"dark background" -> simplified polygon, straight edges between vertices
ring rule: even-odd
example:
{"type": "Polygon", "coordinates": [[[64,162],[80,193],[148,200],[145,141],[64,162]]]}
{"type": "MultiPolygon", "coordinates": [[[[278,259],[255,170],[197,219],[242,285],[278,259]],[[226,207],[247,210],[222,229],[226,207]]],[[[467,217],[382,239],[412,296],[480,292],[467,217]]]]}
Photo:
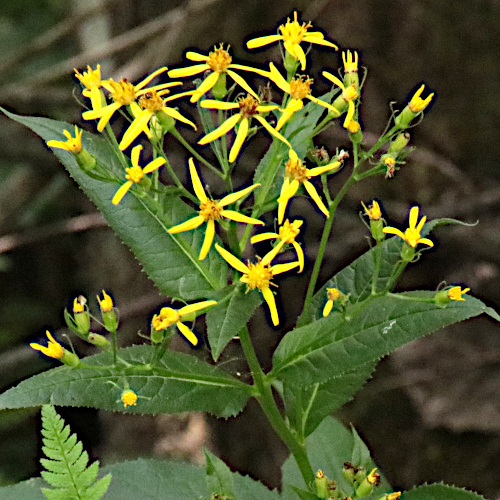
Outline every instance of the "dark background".
{"type": "MultiPolygon", "coordinates": [[[[132,0],[108,1],[4,0],[0,2],[0,104],[10,110],[80,123],[79,88],[71,70],[101,63],[104,77],[139,79],[159,66],[181,64],[185,47],[206,51],[220,42],[231,43],[234,58],[253,65],[279,59],[278,44],[250,53],[244,50],[242,40],[253,33],[271,32],[297,9],[343,49],[357,49],[368,72],[363,92],[362,121],[367,145],[383,130],[390,115],[389,102],[404,103],[423,81],[437,96],[421,125],[411,131],[413,145],[418,147],[394,180],[373,179],[357,186],[342,203],[322,275],[323,281],[366,249],[365,229],[358,217],[361,200],[381,199],[391,225],[404,224],[409,205],[417,201],[428,218],[452,217],[479,224],[473,227],[451,226],[438,229],[432,237],[440,245],[408,270],[400,284],[400,289],[435,288],[441,281],[469,286],[474,294],[496,308],[500,307],[498,210],[500,205],[498,154],[500,110],[500,3],[496,0],[457,0],[451,3],[426,0],[317,0],[289,2],[207,0],[187,1],[132,0]]],[[[163,301],[128,250],[115,237],[40,139],[22,127],[0,116],[0,386],[7,387],[26,376],[51,366],[28,347],[29,342],[42,338],[47,327],[64,334],[62,311],[74,294],[85,293],[94,307],[94,297],[102,288],[112,292],[121,314],[120,342],[125,346],[137,340],[137,330],[148,331],[148,314],[163,301]]],[[[478,490],[491,499],[500,496],[500,328],[484,318],[452,327],[402,348],[381,363],[374,378],[339,415],[356,426],[369,445],[374,457],[395,487],[404,488],[427,481],[446,481],[478,490]]],[[[194,415],[152,418],[83,410],[60,409],[96,457],[105,463],[141,455],[177,456],[200,461],[200,444],[205,442],[236,468],[277,487],[284,450],[260,418],[259,410],[252,403],[238,418],[225,421],[194,415]]],[[[21,480],[37,473],[37,411],[0,413],[0,483],[21,480]]],[[[269,366],[272,350],[299,310],[307,276],[281,280],[280,293],[288,322],[280,332],[270,328],[262,315],[255,319],[254,340],[264,365],[269,366]]],[[[311,218],[305,236],[306,255],[313,261],[321,222],[306,199],[295,200],[291,213],[311,218]]],[[[267,143],[265,137],[255,138],[246,149],[238,166],[241,182],[250,175],[267,143]]],[[[335,74],[341,54],[326,50],[313,50],[314,62],[308,69],[314,77],[325,67],[335,74]]],[[[339,127],[330,129],[319,138],[330,151],[350,145],[339,127]]],[[[245,368],[237,345],[230,345],[223,359],[244,373],[245,368]]],[[[167,140],[167,152],[180,172],[184,171],[185,153],[167,140]]],[[[317,77],[317,94],[328,87],[317,77]]],[[[342,176],[331,181],[332,193],[339,186],[342,176]]],[[[75,342],[78,353],[92,352],[75,342]]]]}

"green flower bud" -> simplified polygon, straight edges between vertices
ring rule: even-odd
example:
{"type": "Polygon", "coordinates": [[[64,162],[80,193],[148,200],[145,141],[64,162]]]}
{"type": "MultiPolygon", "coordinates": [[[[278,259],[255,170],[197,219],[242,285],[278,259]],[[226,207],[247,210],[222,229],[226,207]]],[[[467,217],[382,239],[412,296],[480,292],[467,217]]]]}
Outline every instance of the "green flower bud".
{"type": "Polygon", "coordinates": [[[401,250],[401,257],[404,262],[412,262],[414,258],[416,251],[415,247],[413,247],[410,245],[405,241],[401,250]]]}
{"type": "Polygon", "coordinates": [[[227,93],[226,82],[226,74],[227,73],[223,72],[219,74],[219,77],[216,83],[213,87],[212,90],[212,94],[216,100],[223,100],[227,93]]]}
{"type": "Polygon", "coordinates": [[[318,498],[322,499],[326,499],[329,497],[328,490],[327,486],[328,482],[327,478],[322,470],[318,470],[315,477],[316,489],[316,494],[318,498]]]}
{"type": "Polygon", "coordinates": [[[75,154],[75,158],[78,164],[82,170],[86,172],[93,171],[96,167],[96,160],[89,152],[82,148],[79,153],[75,154]]]}
{"type": "Polygon", "coordinates": [[[109,332],[116,332],[118,325],[118,321],[114,309],[113,300],[103,289],[102,293],[103,297],[102,300],[98,295],[97,297],[105,329],[109,332]]]}
{"type": "Polygon", "coordinates": [[[402,132],[397,135],[397,136],[391,143],[388,150],[388,153],[397,153],[403,149],[405,147],[406,147],[410,139],[410,134],[406,132],[402,132]]]}
{"type": "Polygon", "coordinates": [[[345,462],[342,471],[344,477],[348,482],[350,485],[354,484],[355,478],[355,474],[356,470],[352,464],[348,462],[345,462]]]}
{"type": "Polygon", "coordinates": [[[95,333],[90,333],[87,338],[86,340],[90,343],[97,346],[98,347],[105,351],[110,351],[111,349],[111,343],[103,336],[99,334],[95,333]]]}
{"type": "Polygon", "coordinates": [[[294,75],[298,67],[299,63],[299,61],[287,51],[285,51],[285,55],[283,63],[288,75],[294,75]]]}
{"type": "Polygon", "coordinates": [[[74,368],[78,367],[80,365],[80,361],[79,357],[75,354],[65,349],[63,349],[63,355],[61,359],[60,357],[60,361],[64,363],[66,365],[70,366],[74,368]]]}
{"type": "Polygon", "coordinates": [[[373,490],[374,486],[378,486],[380,483],[380,475],[376,472],[376,468],[371,471],[361,483],[356,490],[356,496],[361,498],[366,496],[370,494],[373,490]]]}
{"type": "Polygon", "coordinates": [[[158,120],[159,124],[160,124],[164,135],[174,128],[176,123],[175,119],[168,115],[162,110],[155,112],[155,115],[158,120]]]}

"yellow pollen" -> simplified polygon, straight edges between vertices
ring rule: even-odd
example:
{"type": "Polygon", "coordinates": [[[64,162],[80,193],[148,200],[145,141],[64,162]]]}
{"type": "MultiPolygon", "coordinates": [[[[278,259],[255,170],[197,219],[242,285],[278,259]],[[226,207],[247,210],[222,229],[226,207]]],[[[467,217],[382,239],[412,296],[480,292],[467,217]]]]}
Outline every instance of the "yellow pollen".
{"type": "Polygon", "coordinates": [[[302,182],[309,179],[307,168],[303,164],[302,160],[298,159],[295,161],[292,157],[285,163],[286,169],[286,174],[290,177],[300,182],[302,182]]]}
{"type": "Polygon", "coordinates": [[[181,316],[177,311],[168,307],[164,307],[166,308],[162,308],[159,314],[155,314],[152,320],[152,325],[155,330],[160,331],[166,328],[179,321],[181,316]]]}
{"type": "Polygon", "coordinates": [[[163,109],[164,105],[163,101],[160,97],[155,90],[147,91],[143,96],[141,96],[139,100],[139,104],[141,107],[150,111],[158,111],[163,109]]]}
{"type": "Polygon", "coordinates": [[[248,263],[249,272],[243,276],[246,278],[245,282],[250,290],[256,288],[260,289],[265,288],[269,288],[270,282],[273,277],[272,270],[269,265],[267,266],[262,265],[260,261],[256,263],[248,263]]]}
{"type": "Polygon", "coordinates": [[[395,159],[389,156],[384,159],[384,162],[386,166],[391,167],[395,166],[396,161],[395,160],[395,159]]]}
{"type": "Polygon", "coordinates": [[[294,21],[292,21],[288,18],[286,24],[280,26],[279,29],[285,41],[288,41],[294,44],[297,44],[301,42],[306,34],[308,28],[312,26],[310,22],[300,25],[297,20],[297,14],[298,13],[294,12],[294,21]]]}
{"type": "Polygon", "coordinates": [[[343,90],[342,96],[347,102],[356,99],[359,95],[357,91],[356,92],[356,88],[355,84],[353,84],[343,90]]]}
{"type": "Polygon", "coordinates": [[[240,113],[246,118],[250,118],[254,115],[258,113],[257,108],[259,105],[259,101],[249,94],[244,98],[239,98],[238,103],[240,109],[240,113]]]}
{"type": "Polygon", "coordinates": [[[301,100],[308,96],[311,92],[310,88],[313,81],[312,79],[304,75],[302,75],[292,79],[290,83],[290,94],[292,98],[297,100],[301,100]]]}
{"type": "Polygon", "coordinates": [[[218,73],[221,73],[227,70],[227,69],[232,62],[232,58],[229,54],[227,50],[223,49],[223,44],[220,44],[219,48],[214,47],[213,51],[209,53],[207,63],[211,70],[218,73]]]}
{"type": "Polygon", "coordinates": [[[332,301],[335,302],[340,296],[340,291],[336,288],[327,288],[327,299],[332,301]]]}
{"type": "Polygon", "coordinates": [[[133,391],[129,389],[123,391],[121,397],[121,401],[123,402],[124,406],[124,407],[131,406],[136,406],[138,397],[137,398],[137,394],[133,391]]]}
{"type": "Polygon", "coordinates": [[[108,83],[112,88],[111,92],[111,96],[116,103],[123,105],[128,105],[135,101],[136,97],[135,90],[134,86],[125,79],[121,79],[118,83],[109,78],[108,83]]]}
{"type": "Polygon", "coordinates": [[[144,176],[145,175],[141,167],[137,166],[132,166],[134,167],[126,168],[127,173],[125,177],[129,180],[135,183],[139,183],[144,176]]]}
{"type": "Polygon", "coordinates": [[[221,218],[221,211],[224,209],[218,205],[218,202],[209,199],[200,203],[200,211],[198,212],[206,221],[213,220],[217,220],[221,218]]]}

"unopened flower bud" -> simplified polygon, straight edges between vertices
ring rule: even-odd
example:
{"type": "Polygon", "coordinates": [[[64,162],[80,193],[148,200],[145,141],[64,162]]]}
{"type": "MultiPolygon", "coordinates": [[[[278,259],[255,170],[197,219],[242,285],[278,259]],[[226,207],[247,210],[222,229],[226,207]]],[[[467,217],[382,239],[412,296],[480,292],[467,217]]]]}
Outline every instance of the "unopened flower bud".
{"type": "Polygon", "coordinates": [[[398,500],[401,496],[401,492],[393,492],[380,497],[380,499],[378,500],[398,500]]]}
{"type": "Polygon", "coordinates": [[[415,247],[414,247],[410,245],[405,241],[401,250],[401,259],[405,262],[412,262],[415,256],[416,251],[415,247]]]}
{"type": "Polygon", "coordinates": [[[437,292],[434,298],[435,304],[439,307],[444,307],[451,301],[465,301],[462,295],[470,291],[470,288],[462,289],[459,285],[454,287],[449,287],[443,290],[437,292]]]}
{"type": "Polygon", "coordinates": [[[158,122],[161,126],[162,131],[162,135],[164,135],[174,128],[175,126],[175,119],[165,113],[165,112],[161,110],[156,112],[155,111],[155,115],[158,121],[158,122]]]}
{"type": "Polygon", "coordinates": [[[107,351],[111,350],[111,343],[102,335],[95,333],[91,332],[86,339],[91,344],[95,345],[105,351],[107,351]]]}
{"type": "Polygon", "coordinates": [[[410,139],[410,134],[406,132],[400,132],[396,137],[391,143],[388,150],[388,153],[397,153],[403,149],[405,147],[406,147],[410,139]]]}
{"type": "Polygon", "coordinates": [[[327,478],[322,470],[318,470],[315,477],[316,491],[316,496],[321,499],[327,499],[329,495],[327,486],[328,482],[327,478]]]}
{"type": "Polygon", "coordinates": [[[367,496],[372,492],[374,487],[378,486],[380,483],[380,475],[376,472],[376,468],[371,471],[361,483],[356,490],[356,496],[361,498],[367,496]]]}
{"type": "Polygon", "coordinates": [[[75,298],[73,303],[74,323],[76,326],[77,334],[85,336],[89,333],[90,325],[90,315],[88,309],[86,305],[86,300],[84,296],[80,296],[75,298]]]}
{"type": "Polygon", "coordinates": [[[402,129],[406,129],[414,118],[418,116],[428,105],[432,99],[435,93],[431,93],[425,100],[420,97],[424,89],[425,85],[422,85],[419,89],[413,96],[410,102],[403,110],[395,119],[395,124],[398,128],[402,129]]]}
{"type": "Polygon", "coordinates": [[[350,484],[354,484],[355,478],[356,469],[355,468],[351,463],[347,462],[345,462],[342,471],[344,477],[348,482],[350,484]]]}
{"type": "Polygon", "coordinates": [[[227,73],[224,72],[220,73],[216,83],[212,88],[212,93],[213,97],[217,100],[223,100],[226,95],[227,95],[226,80],[226,74],[227,73]]]}
{"type": "Polygon", "coordinates": [[[108,332],[116,332],[118,324],[118,321],[114,310],[114,306],[112,298],[102,289],[102,300],[98,295],[97,297],[103,321],[104,327],[108,332]]]}
{"type": "Polygon", "coordinates": [[[88,172],[93,171],[96,167],[97,163],[95,158],[86,150],[82,149],[79,153],[75,154],[75,158],[78,164],[83,171],[88,172]]]}

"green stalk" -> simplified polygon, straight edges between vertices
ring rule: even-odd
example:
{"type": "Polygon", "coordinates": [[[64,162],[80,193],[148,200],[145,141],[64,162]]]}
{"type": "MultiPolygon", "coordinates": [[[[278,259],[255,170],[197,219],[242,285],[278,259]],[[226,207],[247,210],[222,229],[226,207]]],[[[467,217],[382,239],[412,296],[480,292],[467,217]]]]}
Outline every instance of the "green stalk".
{"type": "Polygon", "coordinates": [[[274,430],[287,447],[294,457],[307,486],[314,484],[314,480],[315,476],[307,455],[304,444],[299,442],[286,424],[278,408],[272,392],[272,387],[270,382],[263,372],[252,344],[248,330],[245,326],[239,333],[240,341],[254,381],[254,387],[257,391],[256,398],[274,430]]]}
{"type": "Polygon", "coordinates": [[[377,240],[375,249],[373,251],[374,265],[374,269],[372,279],[371,294],[374,295],[377,293],[377,283],[380,271],[381,265],[382,245],[377,240]]]}
{"type": "Polygon", "coordinates": [[[406,267],[408,263],[402,260],[400,260],[393,270],[392,274],[383,292],[387,292],[391,290],[391,289],[395,284],[397,280],[400,276],[406,267]]]}

